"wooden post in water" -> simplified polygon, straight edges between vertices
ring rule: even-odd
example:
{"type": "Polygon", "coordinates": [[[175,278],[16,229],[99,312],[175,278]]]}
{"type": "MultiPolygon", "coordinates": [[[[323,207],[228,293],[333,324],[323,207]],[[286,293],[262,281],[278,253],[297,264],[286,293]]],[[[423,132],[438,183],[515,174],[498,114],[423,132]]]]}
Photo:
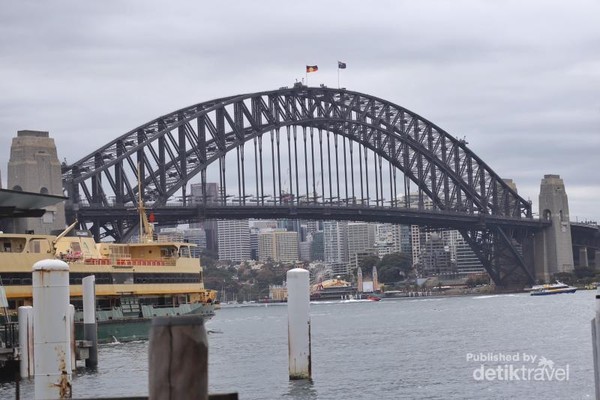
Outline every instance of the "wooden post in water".
{"type": "Polygon", "coordinates": [[[34,374],[33,367],[34,369],[33,352],[34,345],[33,332],[33,307],[29,306],[22,306],[18,308],[19,337],[20,367],[20,378],[23,379],[27,378],[28,379],[32,378],[34,374]]]}
{"type": "Polygon", "coordinates": [[[171,399],[190,400],[208,400],[208,341],[203,319],[199,316],[179,316],[177,317],[157,317],[153,319],[150,335],[149,350],[149,400],[171,399]]]}

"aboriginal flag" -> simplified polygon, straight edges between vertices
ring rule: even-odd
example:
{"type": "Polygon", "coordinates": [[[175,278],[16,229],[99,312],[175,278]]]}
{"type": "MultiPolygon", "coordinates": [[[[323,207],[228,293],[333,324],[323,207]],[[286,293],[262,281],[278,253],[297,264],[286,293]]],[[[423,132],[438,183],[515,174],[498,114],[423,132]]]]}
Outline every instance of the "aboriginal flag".
{"type": "Polygon", "coordinates": [[[306,71],[307,73],[314,72],[318,71],[318,67],[317,65],[313,65],[311,66],[307,65],[306,67],[306,71]]]}
{"type": "Polygon", "coordinates": [[[338,62],[338,68],[341,69],[346,69],[346,63],[339,61],[338,62]]]}

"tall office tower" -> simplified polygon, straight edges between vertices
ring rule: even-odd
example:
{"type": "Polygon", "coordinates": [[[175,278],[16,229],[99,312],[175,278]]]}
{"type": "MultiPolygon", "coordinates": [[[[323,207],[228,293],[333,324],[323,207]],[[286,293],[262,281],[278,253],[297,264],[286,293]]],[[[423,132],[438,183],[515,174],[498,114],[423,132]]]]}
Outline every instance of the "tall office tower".
{"type": "MultiPolygon", "coordinates": [[[[424,262],[420,258],[422,251],[422,240],[426,240],[428,236],[428,232],[421,236],[422,231],[418,225],[410,225],[411,253],[413,265],[420,265],[424,262]]],[[[433,204],[431,200],[427,198],[420,198],[418,194],[411,194],[408,196],[402,196],[401,200],[401,204],[405,204],[408,208],[415,208],[427,210],[432,208],[433,204]]]]}
{"type": "Polygon", "coordinates": [[[448,247],[451,261],[455,262],[458,274],[465,275],[484,273],[485,269],[482,264],[466,241],[464,239],[460,232],[456,230],[441,231],[442,236],[444,240],[444,244],[448,247]]]}
{"type": "Polygon", "coordinates": [[[294,232],[274,230],[269,232],[262,232],[258,234],[258,241],[259,249],[258,253],[260,261],[268,261],[293,263],[298,260],[298,233],[294,232]]]}
{"type": "Polygon", "coordinates": [[[364,252],[368,250],[371,251],[374,249],[376,224],[360,222],[349,222],[347,225],[347,232],[348,260],[350,260],[355,254],[364,252]]]}
{"type": "Polygon", "coordinates": [[[422,250],[421,247],[421,228],[417,225],[410,225],[411,247],[411,253],[413,265],[421,265],[420,255],[422,250]]]}
{"type": "Polygon", "coordinates": [[[331,263],[338,263],[347,264],[349,260],[348,257],[348,223],[344,221],[325,221],[323,230],[324,238],[324,261],[331,263]]]}
{"type": "Polygon", "coordinates": [[[183,231],[183,235],[184,239],[190,243],[196,244],[196,247],[193,247],[191,251],[194,258],[199,258],[202,250],[206,248],[206,235],[204,229],[198,228],[190,228],[183,231]]]}
{"type": "Polygon", "coordinates": [[[403,243],[408,244],[408,251],[410,251],[410,233],[404,232],[402,228],[407,226],[388,224],[377,224],[376,226],[375,247],[377,251],[377,255],[381,258],[386,255],[403,251],[402,245],[403,243]],[[402,238],[404,233],[407,238],[402,238]]]}
{"type": "Polygon", "coordinates": [[[400,251],[405,254],[412,255],[411,234],[411,226],[409,225],[401,225],[399,226],[400,236],[400,251]]]}
{"type": "Polygon", "coordinates": [[[259,229],[253,226],[250,226],[250,259],[254,260],[258,260],[259,248],[259,229]]]}
{"type": "Polygon", "coordinates": [[[299,260],[304,261],[313,261],[311,260],[311,256],[312,236],[308,235],[306,241],[303,241],[299,242],[298,246],[299,256],[299,260]]]}
{"type": "Polygon", "coordinates": [[[249,260],[251,256],[250,251],[250,232],[248,220],[217,220],[218,232],[218,248],[219,260],[227,260],[235,262],[239,262],[249,260]]]}
{"type": "MultiPolygon", "coordinates": [[[[7,172],[7,178],[8,189],[22,191],[63,196],[61,166],[58,157],[54,139],[50,138],[48,132],[44,131],[23,130],[17,132],[17,137],[13,138],[7,172]]],[[[48,234],[53,230],[61,230],[65,228],[65,222],[64,203],[46,207],[46,213],[40,218],[33,218],[19,219],[15,224],[15,231],[22,233],[29,231],[41,234],[48,234]]]]}
{"type": "Polygon", "coordinates": [[[420,258],[420,272],[425,276],[455,275],[456,271],[456,263],[451,258],[451,254],[449,248],[445,243],[440,233],[433,232],[428,235],[427,241],[425,239],[420,258]]]}
{"type": "MultiPolygon", "coordinates": [[[[193,204],[198,204],[203,203],[204,197],[202,191],[202,183],[194,183],[190,185],[190,190],[191,200],[193,204]]],[[[206,182],[206,204],[216,203],[218,199],[218,184],[213,182],[206,182]]]]}
{"type": "Polygon", "coordinates": [[[477,274],[486,272],[482,264],[466,241],[461,237],[462,240],[457,241],[456,254],[456,260],[457,270],[459,274],[464,275],[477,274]]]}
{"type": "MultiPolygon", "coordinates": [[[[206,220],[208,221],[190,223],[190,228],[202,228],[205,230],[207,238],[207,244],[206,248],[211,251],[216,253],[218,251],[217,238],[217,223],[213,220],[206,220]]],[[[202,204],[204,200],[202,190],[202,183],[195,183],[190,185],[191,204],[202,204]]],[[[216,203],[218,195],[218,184],[213,182],[208,182],[206,185],[206,203],[209,204],[216,203]]]]}
{"type": "Polygon", "coordinates": [[[324,256],[324,235],[323,231],[317,231],[312,234],[312,241],[310,247],[310,257],[311,261],[324,261],[325,257],[324,256]]]}
{"type": "Polygon", "coordinates": [[[318,231],[319,231],[319,221],[313,220],[308,220],[303,223],[304,224],[305,224],[307,228],[307,233],[312,233],[318,231]]]}

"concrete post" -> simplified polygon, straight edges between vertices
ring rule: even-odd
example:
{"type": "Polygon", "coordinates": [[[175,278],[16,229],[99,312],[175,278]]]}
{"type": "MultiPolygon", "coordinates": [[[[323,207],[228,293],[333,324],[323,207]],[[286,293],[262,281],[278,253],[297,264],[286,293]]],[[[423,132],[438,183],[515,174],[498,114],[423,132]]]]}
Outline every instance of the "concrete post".
{"type": "Polygon", "coordinates": [[[68,309],[68,341],[70,346],[71,364],[72,371],[76,370],[76,355],[77,350],[75,332],[75,307],[71,304],[69,304],[68,309]]]}
{"type": "Polygon", "coordinates": [[[179,317],[157,317],[153,319],[150,335],[149,350],[149,400],[173,399],[190,400],[208,400],[208,340],[202,316],[181,316],[179,317]]]}
{"type": "Polygon", "coordinates": [[[34,393],[34,399],[62,399],[71,398],[71,375],[72,371],[69,338],[69,267],[65,262],[58,260],[42,260],[33,265],[33,275],[34,345],[35,376],[34,393]]]}
{"type": "Polygon", "coordinates": [[[288,337],[289,359],[289,380],[304,379],[311,379],[311,335],[310,318],[309,314],[310,310],[310,295],[309,272],[301,268],[295,268],[287,271],[288,303],[288,337]]]}
{"type": "Polygon", "coordinates": [[[20,306],[18,310],[19,338],[20,364],[20,375],[21,379],[28,378],[32,378],[34,373],[34,349],[33,326],[33,307],[29,306],[20,306]]]}
{"type": "Polygon", "coordinates": [[[600,400],[600,289],[598,289],[596,293],[596,307],[595,318],[591,320],[592,330],[593,354],[594,367],[595,389],[595,393],[596,399],[600,400]]]}
{"type": "Polygon", "coordinates": [[[92,275],[82,278],[83,296],[84,336],[84,340],[90,341],[92,345],[89,349],[89,356],[85,361],[86,367],[91,368],[97,367],[98,361],[97,332],[96,309],[95,286],[95,276],[92,275]]]}

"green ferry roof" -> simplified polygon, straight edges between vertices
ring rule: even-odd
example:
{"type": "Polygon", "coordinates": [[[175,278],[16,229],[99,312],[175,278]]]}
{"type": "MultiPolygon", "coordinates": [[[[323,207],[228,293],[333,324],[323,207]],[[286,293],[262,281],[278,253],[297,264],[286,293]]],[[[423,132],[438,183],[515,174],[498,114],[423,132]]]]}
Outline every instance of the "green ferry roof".
{"type": "Polygon", "coordinates": [[[60,196],[28,192],[10,190],[6,189],[0,189],[0,218],[14,218],[41,217],[45,212],[44,207],[56,204],[67,199],[66,197],[60,196]]]}

